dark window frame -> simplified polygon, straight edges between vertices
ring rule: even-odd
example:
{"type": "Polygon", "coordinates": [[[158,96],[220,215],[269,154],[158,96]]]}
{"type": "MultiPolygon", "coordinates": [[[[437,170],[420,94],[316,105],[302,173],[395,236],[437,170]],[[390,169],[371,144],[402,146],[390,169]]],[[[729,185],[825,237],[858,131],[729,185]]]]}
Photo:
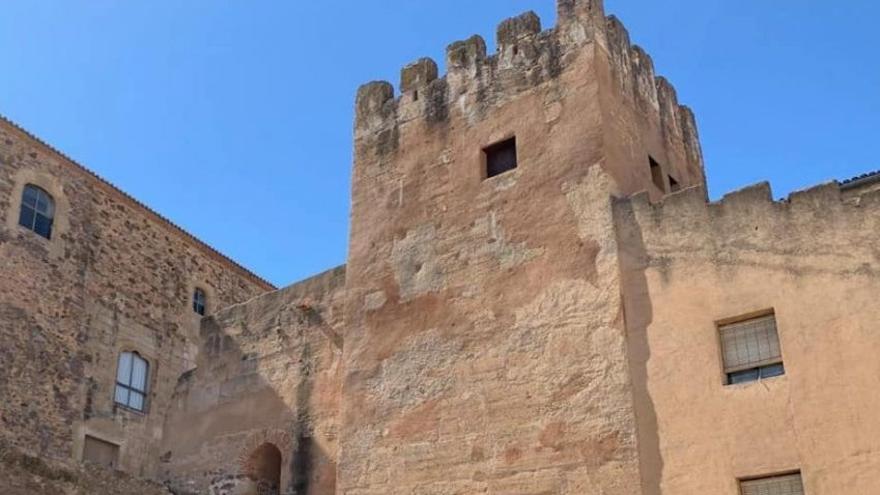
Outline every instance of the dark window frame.
{"type": "MultiPolygon", "coordinates": [[[[784,363],[781,341],[779,337],[778,321],[775,310],[770,309],[716,322],[716,332],[720,354],[721,367],[723,372],[725,386],[733,386],[759,382],[768,379],[784,376],[787,372],[784,363]],[[753,366],[749,364],[738,365],[727,362],[726,358],[728,349],[725,343],[725,332],[734,332],[744,325],[760,323],[763,319],[772,321],[772,326],[775,337],[775,346],[779,353],[764,360],[755,361],[753,366]]],[[[767,345],[772,349],[773,345],[768,340],[767,345]]]]}
{"type": "Polygon", "coordinates": [[[148,404],[148,393],[150,378],[150,362],[138,352],[134,351],[122,351],[117,361],[116,384],[114,388],[114,403],[126,409],[140,413],[146,413],[148,404]],[[143,389],[139,388],[134,382],[134,373],[136,360],[143,362],[144,366],[143,389]],[[119,381],[120,368],[122,364],[122,358],[127,355],[130,356],[131,361],[129,365],[129,370],[127,383],[119,381]],[[141,406],[132,405],[132,393],[141,396],[141,406]],[[124,390],[127,398],[124,402],[120,400],[120,389],[124,390]]]}
{"type": "Polygon", "coordinates": [[[51,239],[56,209],[54,197],[44,189],[36,185],[28,183],[24,186],[21,196],[19,218],[19,225],[50,241],[51,239]]]}
{"type": "Polygon", "coordinates": [[[787,478],[797,478],[801,489],[801,493],[805,493],[805,488],[803,484],[803,475],[801,470],[796,470],[792,471],[787,471],[775,474],[741,478],[737,479],[738,490],[739,494],[747,493],[746,491],[747,485],[758,483],[775,481],[780,481],[787,478]]]}
{"type": "Polygon", "coordinates": [[[488,179],[499,176],[517,169],[519,165],[516,137],[511,136],[484,148],[482,151],[484,170],[484,179],[488,179]]]}
{"type": "Polygon", "coordinates": [[[207,311],[207,294],[205,290],[198,287],[194,289],[192,299],[192,305],[193,311],[201,316],[205,316],[207,311]]]}

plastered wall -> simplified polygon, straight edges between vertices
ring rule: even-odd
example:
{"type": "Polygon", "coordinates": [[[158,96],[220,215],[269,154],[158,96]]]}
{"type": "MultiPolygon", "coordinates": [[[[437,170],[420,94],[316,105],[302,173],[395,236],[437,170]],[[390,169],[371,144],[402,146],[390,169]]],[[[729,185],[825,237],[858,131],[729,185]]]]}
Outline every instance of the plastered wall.
{"type": "Polygon", "coordinates": [[[738,495],[737,479],[801,470],[807,494],[873,495],[880,486],[880,430],[874,416],[880,403],[873,391],[880,383],[880,340],[876,332],[880,309],[875,300],[880,288],[880,254],[878,247],[880,196],[875,192],[864,195],[858,204],[844,200],[838,185],[834,183],[791,195],[786,201],[772,201],[769,185],[763,184],[728,195],[720,202],[707,204],[698,188],[669,197],[653,207],[643,195],[615,206],[622,260],[627,328],[646,493],[665,494],[700,493],[738,495]],[[766,310],[775,311],[786,375],[743,385],[725,386],[716,322],[766,310]]]}
{"type": "Polygon", "coordinates": [[[162,478],[179,493],[222,495],[256,493],[257,483],[254,454],[264,443],[272,444],[281,453],[280,494],[323,495],[335,492],[338,431],[337,422],[341,392],[343,334],[342,313],[344,297],[345,268],[337,269],[222,311],[203,321],[200,340],[202,348],[197,369],[181,377],[171,403],[162,450],[162,478]]]}

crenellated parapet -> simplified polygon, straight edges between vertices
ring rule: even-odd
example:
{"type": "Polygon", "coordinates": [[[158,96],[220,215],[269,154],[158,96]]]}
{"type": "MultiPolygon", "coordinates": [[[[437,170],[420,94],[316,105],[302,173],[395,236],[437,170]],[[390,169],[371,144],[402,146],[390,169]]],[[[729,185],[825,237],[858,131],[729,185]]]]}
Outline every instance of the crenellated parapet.
{"type": "Polygon", "coordinates": [[[653,114],[658,116],[665,139],[669,142],[682,142],[689,158],[695,161],[702,161],[702,155],[695,117],[690,108],[679,104],[677,93],[673,85],[665,78],[656,76],[652,58],[640,47],[631,43],[629,34],[622,22],[614,16],[609,16],[606,22],[607,46],[612,62],[612,71],[618,84],[625,95],[633,101],[641,111],[648,115],[653,114]]]}
{"type": "Polygon", "coordinates": [[[620,232],[630,232],[626,244],[632,248],[640,245],[648,265],[662,268],[674,262],[689,263],[705,260],[719,267],[746,264],[790,271],[795,274],[835,267],[842,273],[857,273],[870,276],[880,276],[880,261],[873,250],[880,227],[880,191],[866,192],[856,201],[847,198],[839,183],[831,182],[793,193],[784,199],[774,200],[770,184],[763,182],[732,192],[715,202],[706,202],[704,191],[699,187],[689,188],[653,204],[644,192],[616,202],[615,211],[620,232]]]}
{"type": "Polygon", "coordinates": [[[446,49],[446,75],[439,74],[436,62],[428,58],[420,59],[402,68],[398,94],[389,82],[372,82],[359,89],[357,101],[356,133],[360,138],[372,135],[385,144],[393,144],[394,134],[390,129],[416,121],[439,125],[448,120],[452,112],[460,112],[470,123],[484,118],[488,110],[559,76],[566,70],[592,45],[600,49],[611,62],[614,79],[642,113],[655,116],[667,140],[683,144],[689,158],[701,163],[701,152],[693,112],[679,104],[675,90],[666,79],[656,76],[651,58],[643,49],[632,44],[624,25],[614,16],[606,17],[601,1],[579,0],[557,0],[558,22],[553,28],[543,31],[540,18],[532,11],[501,21],[496,30],[496,53],[488,54],[485,39],[478,35],[452,43],[446,49]]]}

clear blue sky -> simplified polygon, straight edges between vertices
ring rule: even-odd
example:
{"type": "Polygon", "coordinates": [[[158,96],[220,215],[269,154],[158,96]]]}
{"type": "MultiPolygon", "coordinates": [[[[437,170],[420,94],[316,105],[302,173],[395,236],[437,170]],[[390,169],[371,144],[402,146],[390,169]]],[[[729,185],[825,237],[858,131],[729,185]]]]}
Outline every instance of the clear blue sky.
{"type": "MultiPolygon", "coordinates": [[[[281,286],[346,261],[353,98],[359,84],[378,78],[397,82],[399,67],[425,54],[442,63],[446,44],[479,32],[492,44],[496,22],[526,10],[536,10],[547,28],[555,22],[554,0],[488,0],[230,1],[4,0],[0,15],[0,111],[217,248],[281,286]]],[[[777,196],[833,178],[846,178],[880,166],[880,61],[875,48],[880,1],[753,0],[606,0],[606,10],[623,19],[633,38],[653,55],[658,73],[669,77],[678,89],[681,101],[694,108],[699,122],[712,196],[765,179],[771,181],[777,196]]]]}

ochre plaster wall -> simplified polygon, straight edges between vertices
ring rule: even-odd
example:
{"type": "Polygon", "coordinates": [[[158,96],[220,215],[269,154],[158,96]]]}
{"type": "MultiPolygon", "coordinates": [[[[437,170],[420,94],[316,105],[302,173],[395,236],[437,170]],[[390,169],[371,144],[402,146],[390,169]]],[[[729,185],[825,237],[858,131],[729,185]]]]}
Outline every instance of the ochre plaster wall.
{"type": "Polygon", "coordinates": [[[831,184],[795,194],[784,202],[772,202],[769,187],[765,184],[728,195],[719,203],[705,204],[704,193],[696,188],[667,198],[661,205],[650,206],[645,195],[616,205],[622,260],[628,338],[647,493],[664,494],[704,493],[738,495],[737,479],[801,470],[807,494],[873,495],[880,486],[880,424],[874,418],[880,404],[880,396],[872,392],[880,383],[880,342],[876,330],[880,309],[875,299],[880,290],[880,194],[864,195],[859,206],[843,201],[838,185],[831,184]],[[716,322],[769,309],[775,311],[786,372],[785,376],[742,385],[725,386],[716,322]]]}
{"type": "MultiPolygon", "coordinates": [[[[620,93],[631,67],[612,67],[607,35],[612,21],[605,18],[600,2],[560,1],[558,27],[542,32],[536,15],[529,13],[503,22],[498,29],[498,54],[489,57],[479,36],[452,44],[447,50],[447,76],[438,79],[436,65],[426,58],[404,68],[399,99],[388,83],[372,83],[360,89],[357,104],[352,224],[348,270],[345,363],[338,485],[340,492],[353,495],[429,493],[580,494],[630,494],[639,492],[639,463],[621,307],[616,242],[611,221],[610,196],[647,189],[650,184],[648,151],[656,150],[669,160],[685,155],[684,131],[663,135],[665,122],[691,118],[648,72],[655,96],[655,118],[642,126],[633,106],[607,126],[605,106],[638,104],[631,94],[603,102],[603,95],[620,93]],[[482,148],[515,135],[520,166],[514,171],[485,180],[482,148]],[[621,147],[625,138],[635,140],[631,150],[608,157],[607,146],[621,147]],[[672,120],[661,118],[660,109],[666,108],[672,120]],[[679,143],[667,152],[665,139],[679,143]],[[620,127],[627,136],[612,136],[620,127]]],[[[699,155],[681,165],[684,184],[703,184],[699,155]]],[[[614,50],[630,52],[629,43],[618,41],[614,50]]]]}
{"type": "Polygon", "coordinates": [[[222,311],[203,321],[198,368],[180,379],[169,411],[162,451],[162,478],[180,493],[223,495],[246,493],[254,488],[252,456],[262,444],[270,443],[279,449],[281,456],[281,494],[324,495],[335,492],[337,420],[341,396],[342,306],[344,300],[345,268],[337,269],[222,311]]]}

